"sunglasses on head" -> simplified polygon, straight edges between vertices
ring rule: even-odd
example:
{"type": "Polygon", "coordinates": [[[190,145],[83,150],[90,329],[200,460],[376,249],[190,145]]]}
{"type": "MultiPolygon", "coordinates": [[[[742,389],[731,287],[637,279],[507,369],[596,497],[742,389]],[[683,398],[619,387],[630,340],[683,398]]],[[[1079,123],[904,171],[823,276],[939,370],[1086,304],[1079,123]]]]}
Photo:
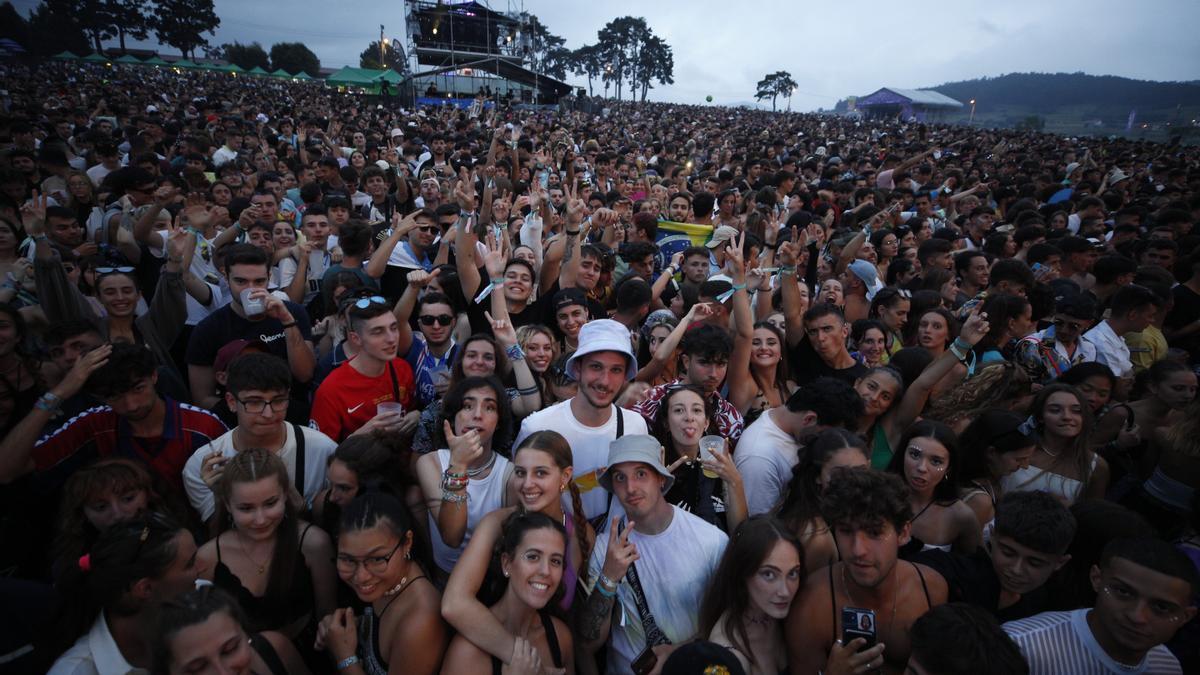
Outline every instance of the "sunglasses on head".
{"type": "Polygon", "coordinates": [[[446,314],[439,315],[424,315],[419,317],[420,323],[425,326],[432,326],[435,322],[444,327],[450,325],[453,320],[453,316],[446,314]]]}
{"type": "Polygon", "coordinates": [[[353,306],[359,309],[365,309],[374,304],[387,304],[387,300],[383,297],[379,296],[371,296],[362,298],[353,303],[353,306]]]}
{"type": "Polygon", "coordinates": [[[129,266],[120,266],[118,267],[99,267],[95,268],[95,272],[100,276],[116,273],[120,273],[129,274],[134,272],[136,268],[129,266]]]}

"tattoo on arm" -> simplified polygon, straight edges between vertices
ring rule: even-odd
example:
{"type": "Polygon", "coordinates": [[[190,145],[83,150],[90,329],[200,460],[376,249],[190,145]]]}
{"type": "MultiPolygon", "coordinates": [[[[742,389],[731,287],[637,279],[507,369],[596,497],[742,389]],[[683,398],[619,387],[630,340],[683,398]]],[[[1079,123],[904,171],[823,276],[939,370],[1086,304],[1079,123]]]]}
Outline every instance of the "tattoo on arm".
{"type": "Polygon", "coordinates": [[[565,250],[562,264],[564,267],[572,260],[575,250],[576,239],[578,235],[572,234],[565,234],[565,250]]]}
{"type": "Polygon", "coordinates": [[[602,636],[602,629],[611,617],[615,597],[605,597],[595,590],[587,599],[579,623],[580,636],[587,642],[593,642],[599,640],[602,636]]]}

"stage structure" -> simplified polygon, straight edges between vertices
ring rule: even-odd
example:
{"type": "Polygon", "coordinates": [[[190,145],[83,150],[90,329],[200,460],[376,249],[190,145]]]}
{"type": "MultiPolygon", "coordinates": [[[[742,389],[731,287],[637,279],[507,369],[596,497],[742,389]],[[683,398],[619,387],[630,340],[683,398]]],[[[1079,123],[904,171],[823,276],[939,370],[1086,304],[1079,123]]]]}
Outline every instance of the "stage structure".
{"type": "Polygon", "coordinates": [[[527,15],[509,3],[507,12],[496,11],[481,2],[436,2],[428,0],[405,0],[409,73],[403,86],[410,87],[418,103],[452,102],[463,107],[469,107],[480,90],[511,100],[515,103],[553,105],[573,91],[571,85],[537,72],[532,59],[532,41],[524,19],[527,15]]]}

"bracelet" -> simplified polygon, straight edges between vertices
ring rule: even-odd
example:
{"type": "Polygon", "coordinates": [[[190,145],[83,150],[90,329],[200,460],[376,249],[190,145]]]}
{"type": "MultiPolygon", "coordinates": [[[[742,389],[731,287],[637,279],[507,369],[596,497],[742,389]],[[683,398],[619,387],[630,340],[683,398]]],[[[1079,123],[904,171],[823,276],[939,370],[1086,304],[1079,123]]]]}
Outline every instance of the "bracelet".
{"type": "Polygon", "coordinates": [[[459,503],[465,503],[468,499],[468,494],[466,493],[457,494],[447,491],[443,491],[441,498],[442,502],[459,503]]]}
{"type": "Polygon", "coordinates": [[[467,488],[468,479],[443,478],[442,485],[443,492],[460,492],[467,488]]]}
{"type": "Polygon", "coordinates": [[[453,478],[467,478],[469,474],[465,471],[459,472],[452,471],[451,469],[447,469],[443,472],[445,476],[453,478]]]}
{"type": "Polygon", "coordinates": [[[577,236],[580,234],[580,230],[573,231],[573,232],[569,230],[565,230],[565,234],[568,236],[577,236]]]}
{"type": "Polygon", "coordinates": [[[526,388],[517,388],[518,394],[523,396],[536,394],[540,393],[540,388],[536,385],[526,388]]]}
{"type": "Polygon", "coordinates": [[[964,341],[961,337],[956,337],[951,346],[957,347],[960,351],[965,352],[970,351],[973,347],[969,344],[964,341]]]}
{"type": "Polygon", "coordinates": [[[506,355],[510,361],[515,361],[524,360],[526,356],[519,344],[515,344],[507,347],[505,351],[506,355]]]}
{"type": "Polygon", "coordinates": [[[282,324],[281,328],[284,330],[297,326],[297,321],[293,321],[289,323],[282,324]]]}
{"type": "Polygon", "coordinates": [[[795,275],[797,271],[797,267],[793,265],[784,265],[779,268],[779,274],[782,276],[788,276],[795,275]]]}
{"type": "Polygon", "coordinates": [[[338,662],[336,666],[337,671],[341,671],[359,663],[359,659],[357,655],[353,655],[338,662]]]}
{"type": "Polygon", "coordinates": [[[43,233],[41,234],[36,234],[32,236],[33,241],[38,242],[48,240],[48,235],[43,233]]]}
{"type": "Polygon", "coordinates": [[[617,582],[609,578],[601,572],[598,579],[599,585],[611,591],[615,591],[618,585],[617,582]]]}
{"type": "Polygon", "coordinates": [[[474,212],[463,210],[460,209],[459,216],[463,219],[468,219],[474,216],[474,212]]]}
{"type": "Polygon", "coordinates": [[[610,589],[604,586],[602,582],[598,582],[594,587],[596,591],[601,597],[608,598],[614,598],[616,594],[615,589],[610,589]]]}
{"type": "Polygon", "coordinates": [[[674,276],[678,271],[674,265],[668,265],[663,271],[669,276],[674,276]]]}
{"type": "Polygon", "coordinates": [[[46,391],[35,403],[35,407],[46,412],[52,413],[58,410],[64,400],[52,392],[46,391]]]}

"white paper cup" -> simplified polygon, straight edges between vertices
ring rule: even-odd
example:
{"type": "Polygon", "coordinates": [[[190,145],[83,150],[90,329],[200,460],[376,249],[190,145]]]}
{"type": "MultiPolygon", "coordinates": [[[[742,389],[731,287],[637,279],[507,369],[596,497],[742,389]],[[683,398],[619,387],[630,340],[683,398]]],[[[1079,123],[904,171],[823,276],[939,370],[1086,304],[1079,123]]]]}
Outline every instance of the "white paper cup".
{"type": "Polygon", "coordinates": [[[259,316],[265,313],[265,298],[261,297],[251,298],[250,295],[255,289],[246,288],[240,294],[240,300],[245,314],[249,317],[259,316]]]}

